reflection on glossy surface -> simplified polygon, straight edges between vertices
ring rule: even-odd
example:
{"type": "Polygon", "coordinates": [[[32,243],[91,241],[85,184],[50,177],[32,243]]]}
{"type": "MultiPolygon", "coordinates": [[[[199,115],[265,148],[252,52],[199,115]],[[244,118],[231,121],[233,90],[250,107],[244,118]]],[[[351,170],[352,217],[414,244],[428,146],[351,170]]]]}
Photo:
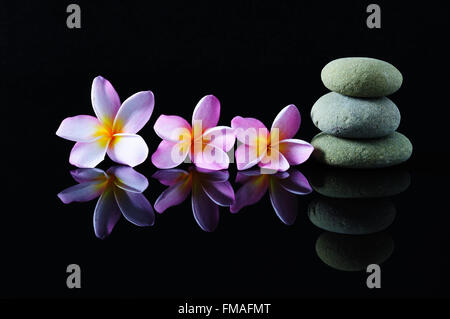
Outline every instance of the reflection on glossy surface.
{"type": "Polygon", "coordinates": [[[325,196],[335,198],[375,198],[391,196],[398,194],[406,190],[409,186],[411,181],[409,172],[405,169],[401,167],[395,167],[382,169],[366,170],[357,170],[338,168],[324,167],[320,166],[311,173],[310,181],[313,188],[319,193],[325,196]]]}
{"type": "Polygon", "coordinates": [[[236,213],[244,207],[257,203],[269,189],[270,200],[277,215],[282,222],[288,225],[292,225],[295,221],[298,211],[298,204],[296,195],[305,195],[311,193],[312,189],[304,175],[295,169],[292,168],[285,172],[279,172],[275,174],[261,174],[261,170],[256,170],[242,171],[238,172],[236,179],[236,183],[242,183],[243,185],[236,193],[236,199],[234,203],[230,208],[232,213],[236,213]]]}
{"type": "Polygon", "coordinates": [[[333,199],[324,197],[320,197],[309,204],[308,211],[308,216],[311,222],[316,226],[322,229],[337,233],[358,235],[363,234],[369,234],[381,231],[390,226],[394,220],[396,215],[396,209],[394,204],[388,199],[333,199]]]}
{"type": "Polygon", "coordinates": [[[153,176],[161,183],[169,187],[159,196],[154,205],[156,212],[161,213],[170,207],[181,204],[192,192],[191,200],[194,217],[197,223],[204,231],[211,232],[215,230],[219,221],[219,206],[230,206],[234,201],[235,197],[233,189],[228,180],[229,176],[228,171],[212,171],[199,168],[191,165],[187,171],[179,169],[158,170],[153,176]]]}
{"type": "Polygon", "coordinates": [[[333,268],[344,271],[357,271],[366,270],[366,267],[371,264],[380,264],[386,261],[391,255],[394,249],[394,243],[390,235],[384,232],[367,235],[346,235],[329,232],[324,232],[317,240],[315,248],[318,256],[323,262],[333,268]]]}
{"type": "Polygon", "coordinates": [[[92,200],[99,197],[94,213],[94,228],[96,236],[100,238],[105,238],[110,234],[122,214],[129,221],[138,226],[152,226],[154,223],[155,216],[151,205],[142,193],[147,188],[148,184],[147,178],[130,167],[126,166],[113,166],[105,172],[98,168],[77,169],[70,172],[73,178],[79,183],[62,191],[58,195],[62,202],[66,204],[73,202],[84,202],[92,200]]]}
{"type": "Polygon", "coordinates": [[[327,231],[320,236],[316,243],[316,252],[320,259],[326,264],[338,270],[350,271],[365,270],[369,264],[380,264],[389,258],[393,251],[394,245],[393,239],[384,231],[392,224],[397,214],[395,204],[387,197],[401,193],[409,187],[411,181],[410,174],[404,169],[400,167],[372,170],[355,170],[324,167],[314,171],[312,182],[314,189],[321,194],[308,205],[308,216],[311,222],[316,226],[327,231]]]}

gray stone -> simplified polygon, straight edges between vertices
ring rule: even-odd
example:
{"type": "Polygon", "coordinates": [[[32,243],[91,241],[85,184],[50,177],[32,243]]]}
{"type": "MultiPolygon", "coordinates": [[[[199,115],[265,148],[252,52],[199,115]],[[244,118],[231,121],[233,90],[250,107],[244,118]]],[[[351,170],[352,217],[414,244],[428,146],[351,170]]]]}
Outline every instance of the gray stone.
{"type": "Polygon", "coordinates": [[[408,171],[401,167],[396,167],[373,170],[366,170],[362,169],[358,170],[322,166],[312,171],[308,176],[308,180],[315,191],[325,196],[333,198],[376,198],[392,196],[396,195],[406,190],[409,186],[411,182],[411,177],[408,171]]]}
{"type": "Polygon", "coordinates": [[[333,199],[322,197],[311,202],[308,207],[308,216],[311,222],[316,226],[324,230],[344,234],[359,235],[375,233],[383,230],[390,226],[394,220],[396,215],[396,209],[394,204],[388,199],[333,199]]]}
{"type": "Polygon", "coordinates": [[[345,235],[328,232],[324,232],[318,239],[315,246],[317,255],[324,263],[333,268],[343,271],[357,271],[366,270],[366,267],[371,264],[376,264],[380,265],[384,262],[391,256],[394,249],[394,243],[391,237],[387,234],[383,232],[367,235],[345,235]]]}
{"type": "Polygon", "coordinates": [[[389,63],[378,59],[359,57],[342,58],[331,61],[322,69],[321,75],[322,81],[329,90],[345,95],[357,97],[379,97],[389,95],[397,91],[402,84],[403,78],[399,70],[389,63]]]}
{"type": "Polygon", "coordinates": [[[352,138],[376,138],[386,136],[394,132],[399,126],[401,117],[397,106],[389,99],[385,97],[368,99],[366,98],[355,98],[342,95],[334,92],[330,92],[317,100],[311,111],[311,117],[314,124],[318,128],[323,132],[339,137],[352,138]]]}
{"type": "Polygon", "coordinates": [[[313,157],[320,162],[333,166],[351,168],[377,168],[393,166],[406,161],[412,155],[412,144],[403,134],[396,132],[386,137],[375,139],[349,139],[339,138],[322,132],[318,134],[312,139],[311,143],[314,147],[313,157]]]}

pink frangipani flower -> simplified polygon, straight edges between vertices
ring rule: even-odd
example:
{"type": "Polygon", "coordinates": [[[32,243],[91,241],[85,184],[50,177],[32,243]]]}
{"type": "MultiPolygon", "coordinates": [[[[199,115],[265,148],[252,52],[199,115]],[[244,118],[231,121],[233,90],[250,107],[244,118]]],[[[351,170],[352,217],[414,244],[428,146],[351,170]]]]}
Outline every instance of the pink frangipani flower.
{"type": "Polygon", "coordinates": [[[262,169],[270,171],[285,171],[289,169],[290,165],[297,165],[306,161],[309,157],[314,149],[312,145],[302,140],[293,138],[299,129],[301,120],[300,113],[296,106],[292,104],[282,109],[273,122],[270,132],[263,123],[254,118],[245,118],[238,116],[232,119],[231,126],[235,131],[236,137],[242,144],[236,149],[235,156],[238,170],[245,170],[257,164],[262,169]]]}
{"type": "Polygon", "coordinates": [[[159,137],[163,139],[155,152],[152,156],[152,163],[157,167],[161,169],[173,168],[179,165],[189,156],[190,160],[198,167],[211,170],[219,170],[228,168],[230,161],[227,152],[233,147],[235,140],[235,136],[232,128],[224,126],[217,126],[220,115],[220,102],[214,95],[207,95],[200,100],[194,110],[192,118],[192,126],[184,119],[178,116],[170,115],[161,115],[157,120],[154,126],[154,130],[159,137]]]}
{"type": "Polygon", "coordinates": [[[98,75],[93,81],[91,93],[92,104],[96,117],[88,115],[80,115],[64,119],[56,132],[57,136],[76,142],[70,154],[69,162],[73,165],[82,168],[92,168],[98,165],[104,158],[106,153],[115,162],[133,167],[144,162],[148,155],[148,148],[142,137],[136,134],[149,120],[154,108],[154,94],[150,91],[138,92],[127,99],[121,104],[118,94],[109,81],[98,75]]]}

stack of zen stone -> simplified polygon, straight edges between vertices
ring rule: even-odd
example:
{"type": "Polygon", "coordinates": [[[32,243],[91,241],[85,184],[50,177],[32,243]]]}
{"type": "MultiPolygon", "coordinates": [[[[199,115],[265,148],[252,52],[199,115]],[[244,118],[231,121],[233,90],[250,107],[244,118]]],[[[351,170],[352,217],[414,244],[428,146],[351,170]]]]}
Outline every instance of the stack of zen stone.
{"type": "Polygon", "coordinates": [[[311,110],[312,123],[323,132],[315,136],[311,143],[315,148],[313,155],[318,161],[332,166],[352,168],[375,168],[392,166],[405,161],[412,155],[412,144],[403,134],[396,132],[400,122],[400,113],[396,105],[385,96],[392,94],[400,88],[403,79],[399,70],[387,62],[371,58],[342,58],[330,62],[323,69],[321,75],[322,81],[326,87],[332,91],[319,98],[311,110]]]}

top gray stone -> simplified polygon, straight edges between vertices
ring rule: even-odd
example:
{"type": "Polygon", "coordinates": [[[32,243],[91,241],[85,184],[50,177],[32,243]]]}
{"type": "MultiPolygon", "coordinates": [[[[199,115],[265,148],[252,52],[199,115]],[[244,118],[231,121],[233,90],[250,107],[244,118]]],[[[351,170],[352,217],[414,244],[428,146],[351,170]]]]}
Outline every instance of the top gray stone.
{"type": "Polygon", "coordinates": [[[330,90],[344,95],[356,97],[378,97],[390,95],[398,90],[402,84],[403,78],[399,70],[389,63],[378,59],[359,57],[342,58],[331,61],[322,69],[321,76],[322,81],[326,87],[330,90]]]}

